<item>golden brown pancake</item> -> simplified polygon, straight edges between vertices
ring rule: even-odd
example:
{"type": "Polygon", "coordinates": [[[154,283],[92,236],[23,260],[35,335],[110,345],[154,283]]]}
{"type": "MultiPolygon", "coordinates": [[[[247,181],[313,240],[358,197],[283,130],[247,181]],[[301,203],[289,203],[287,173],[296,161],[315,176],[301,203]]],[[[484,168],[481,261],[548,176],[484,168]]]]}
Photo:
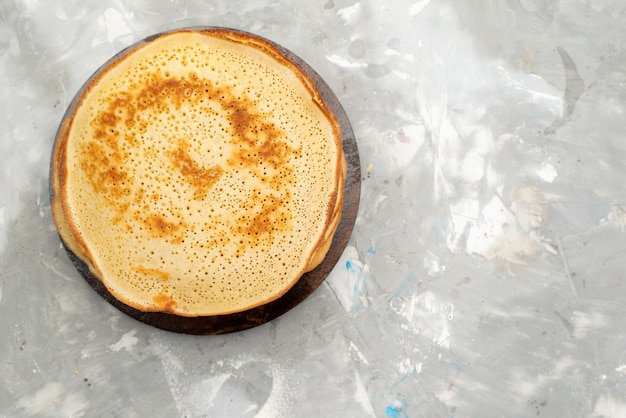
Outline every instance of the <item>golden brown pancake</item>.
{"type": "Polygon", "coordinates": [[[111,63],[87,84],[71,114],[67,115],[57,137],[52,162],[53,212],[59,233],[69,250],[83,261],[116,299],[144,312],[167,312],[183,316],[207,316],[240,312],[278,299],[306,272],[316,267],[325,257],[340,219],[346,168],[338,122],[308,77],[268,42],[253,36],[224,29],[184,30],[164,34],[134,48],[111,63]]]}

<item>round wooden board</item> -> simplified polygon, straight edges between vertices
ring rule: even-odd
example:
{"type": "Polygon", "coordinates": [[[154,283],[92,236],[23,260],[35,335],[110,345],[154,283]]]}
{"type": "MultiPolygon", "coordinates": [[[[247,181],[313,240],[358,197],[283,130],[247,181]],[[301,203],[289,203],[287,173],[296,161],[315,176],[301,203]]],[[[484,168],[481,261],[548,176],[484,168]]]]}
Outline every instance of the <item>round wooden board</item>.
{"type": "MultiPolygon", "coordinates": [[[[347,171],[341,220],[332,242],[330,249],[322,263],[315,269],[303,275],[289,291],[277,300],[261,306],[241,312],[227,315],[187,317],[164,313],[143,312],[126,305],[115,298],[97,278],[92,274],[87,266],[65,246],[70,259],[79,272],[94,290],[103,298],[118,309],[136,320],[161,329],[174,332],[197,335],[210,335],[230,333],[247,329],[266,323],[289,311],[303,301],[320,286],[337,263],[349,241],[355,223],[360,199],[361,173],[357,143],[347,116],[339,101],[328,85],[324,81],[310,66],[292,52],[273,42],[258,36],[239,31],[249,36],[262,39],[270,43],[305,73],[315,84],[325,102],[329,105],[340,124],[344,151],[347,164],[347,171]]],[[[79,91],[67,110],[66,115],[70,115],[78,103],[78,99],[82,94],[86,86],[107,66],[138,47],[170,32],[163,32],[149,37],[125,49],[106,62],[85,84],[83,88],[79,91]]],[[[191,30],[202,31],[209,27],[193,27],[176,30],[191,30]]],[[[51,197],[53,196],[52,185],[50,185],[51,197]]]]}

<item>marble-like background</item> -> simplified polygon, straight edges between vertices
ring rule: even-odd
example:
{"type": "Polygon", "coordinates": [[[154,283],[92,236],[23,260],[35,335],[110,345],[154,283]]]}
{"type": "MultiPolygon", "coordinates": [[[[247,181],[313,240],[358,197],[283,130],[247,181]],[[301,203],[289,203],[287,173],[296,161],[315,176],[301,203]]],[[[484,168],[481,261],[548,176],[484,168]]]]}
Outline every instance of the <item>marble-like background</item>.
{"type": "Polygon", "coordinates": [[[236,0],[144,0],[125,2],[118,0],[2,0],[0,10],[0,416],[209,417],[529,417],[533,416],[626,417],[626,30],[626,4],[620,0],[391,0],[236,0]],[[360,150],[363,173],[361,208],[350,244],[330,277],[308,300],[277,320],[247,331],[223,336],[195,337],[159,331],[124,316],[95,294],[75,271],[60,246],[51,217],[47,187],[49,157],[57,125],[74,94],[90,74],[115,52],[152,33],[189,25],[216,25],[248,30],[282,44],[309,62],[336,92],[352,122],[360,150]]]}

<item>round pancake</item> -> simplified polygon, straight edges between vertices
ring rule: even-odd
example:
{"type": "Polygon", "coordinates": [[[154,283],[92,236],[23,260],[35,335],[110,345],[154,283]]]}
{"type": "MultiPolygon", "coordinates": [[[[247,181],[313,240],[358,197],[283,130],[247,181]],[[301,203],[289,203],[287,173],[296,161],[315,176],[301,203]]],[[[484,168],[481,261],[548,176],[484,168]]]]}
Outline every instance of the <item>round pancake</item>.
{"type": "Polygon", "coordinates": [[[119,301],[144,312],[166,312],[184,316],[209,316],[243,311],[270,302],[285,293],[301,276],[323,260],[339,222],[346,169],[338,123],[308,78],[270,43],[248,34],[222,29],[176,31],[160,35],[125,52],[89,80],[59,130],[52,160],[53,214],[60,234],[67,247],[90,267],[91,271],[119,301]]]}

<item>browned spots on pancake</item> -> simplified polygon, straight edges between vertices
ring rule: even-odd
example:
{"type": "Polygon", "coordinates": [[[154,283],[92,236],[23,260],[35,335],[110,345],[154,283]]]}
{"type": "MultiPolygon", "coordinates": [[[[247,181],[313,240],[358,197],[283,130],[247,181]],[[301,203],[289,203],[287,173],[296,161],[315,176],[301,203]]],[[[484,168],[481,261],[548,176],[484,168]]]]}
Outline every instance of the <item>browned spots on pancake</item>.
{"type": "Polygon", "coordinates": [[[113,166],[100,171],[99,178],[102,182],[116,186],[120,183],[120,186],[127,178],[126,172],[121,170],[121,168],[113,166]]]}
{"type": "Polygon", "coordinates": [[[178,142],[178,147],[173,151],[168,152],[171,162],[175,168],[177,168],[187,181],[194,189],[194,199],[199,200],[205,199],[209,191],[218,180],[224,171],[220,166],[213,166],[206,168],[202,166],[190,156],[189,148],[190,144],[185,140],[181,138],[178,142]]]}
{"type": "Polygon", "coordinates": [[[98,118],[98,119],[97,123],[101,126],[106,127],[115,127],[119,119],[115,114],[108,112],[101,112],[98,118]]]}
{"type": "Polygon", "coordinates": [[[85,147],[86,158],[81,161],[80,167],[86,173],[87,177],[95,191],[103,197],[109,206],[117,208],[117,214],[111,222],[118,223],[121,219],[120,215],[130,206],[126,201],[132,193],[128,173],[117,164],[119,159],[116,153],[108,152],[104,146],[94,141],[85,147]]]}
{"type": "Polygon", "coordinates": [[[252,107],[244,101],[231,99],[224,106],[231,109],[229,116],[235,135],[232,142],[240,146],[229,162],[234,166],[258,166],[260,161],[270,164],[273,168],[286,167],[293,157],[301,156],[301,150],[297,150],[289,146],[282,138],[286,135],[280,128],[271,123],[266,122],[264,116],[248,110],[252,107]]]}
{"type": "Polygon", "coordinates": [[[143,275],[148,276],[155,277],[159,280],[165,282],[169,281],[171,274],[159,269],[153,268],[149,268],[141,266],[135,266],[131,269],[143,275]]]}
{"type": "Polygon", "coordinates": [[[159,309],[165,312],[174,312],[177,302],[168,294],[168,290],[166,287],[162,292],[152,297],[153,302],[159,307],[159,309]]]}
{"type": "Polygon", "coordinates": [[[180,224],[176,224],[171,222],[166,221],[163,216],[157,215],[152,215],[148,220],[148,224],[153,227],[152,229],[157,231],[161,235],[165,235],[169,233],[174,232],[179,228],[180,228],[180,224]]]}
{"type": "Polygon", "coordinates": [[[166,238],[170,242],[174,244],[179,244],[184,240],[186,224],[180,220],[175,222],[168,221],[163,215],[153,213],[148,215],[143,221],[150,235],[155,238],[166,238]]]}
{"type": "Polygon", "coordinates": [[[248,246],[258,247],[272,244],[276,233],[291,230],[293,221],[293,215],[284,209],[284,203],[291,196],[289,195],[285,198],[280,198],[274,195],[269,195],[264,198],[262,204],[257,208],[250,209],[237,219],[237,226],[233,229],[236,231],[239,242],[238,248],[241,250],[248,246]]]}
{"type": "MultiPolygon", "coordinates": [[[[233,232],[243,232],[245,245],[259,244],[263,237],[270,242],[275,232],[288,232],[292,227],[292,219],[286,205],[290,197],[276,197],[284,185],[295,181],[290,161],[301,156],[303,150],[290,147],[284,139],[285,132],[268,119],[268,114],[260,112],[252,101],[241,94],[235,94],[230,86],[215,86],[211,80],[202,78],[192,71],[187,77],[170,77],[157,70],[127,91],[119,91],[107,98],[103,107],[91,121],[94,137],[84,145],[82,167],[96,192],[103,196],[117,213],[114,219],[119,220],[127,210],[133,210],[132,219],[142,222],[152,237],[166,238],[170,243],[181,243],[185,238],[184,223],[180,220],[172,221],[170,216],[164,217],[161,210],[155,212],[155,205],[162,204],[160,193],[138,185],[136,176],[121,169],[128,155],[128,150],[144,143],[143,160],[156,161],[164,151],[174,171],[179,173],[193,192],[193,199],[200,201],[210,198],[212,189],[226,172],[221,165],[204,166],[194,155],[190,139],[181,136],[164,140],[176,146],[161,150],[155,145],[146,146],[144,136],[155,120],[176,110],[180,113],[184,103],[191,105],[190,109],[201,109],[207,101],[217,103],[225,112],[229,125],[223,129],[233,147],[226,160],[230,171],[247,170],[269,187],[259,194],[255,193],[250,196],[250,205],[233,209],[242,221],[230,226],[233,232]]],[[[180,208],[171,208],[170,213],[178,213],[180,208]]],[[[185,124],[183,120],[177,120],[177,124],[185,124]]]]}
{"type": "MultiPolygon", "coordinates": [[[[145,195],[146,197],[146,192],[145,188],[141,187],[135,191],[134,196],[132,201],[132,205],[139,206],[144,203],[145,195]]],[[[153,194],[152,195],[152,199],[153,198],[157,197],[153,194]]]]}

